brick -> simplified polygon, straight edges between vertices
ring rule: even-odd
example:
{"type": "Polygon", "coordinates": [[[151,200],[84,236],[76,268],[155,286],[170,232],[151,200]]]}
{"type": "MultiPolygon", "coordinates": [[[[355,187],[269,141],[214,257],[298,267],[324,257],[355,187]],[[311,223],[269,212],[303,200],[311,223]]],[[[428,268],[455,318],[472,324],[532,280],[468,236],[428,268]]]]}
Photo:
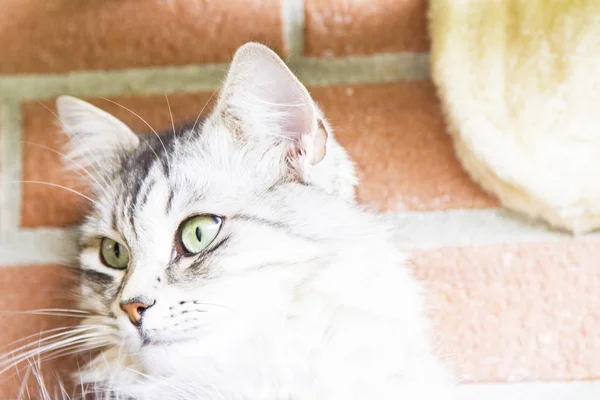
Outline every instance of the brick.
{"type": "MultiPolygon", "coordinates": [[[[23,105],[24,124],[23,165],[23,179],[59,184],[86,194],[86,182],[75,174],[64,172],[61,156],[40,146],[45,146],[57,151],[61,150],[66,140],[66,136],[62,134],[56,124],[55,109],[53,102],[49,101],[44,103],[30,102],[23,105]]],[[[80,221],[88,202],[77,195],[60,188],[34,183],[23,183],[21,227],[68,226],[80,221]]],[[[115,98],[111,99],[136,113],[158,132],[172,130],[171,120],[165,96],[115,98]]],[[[210,106],[204,107],[211,97],[211,93],[189,95],[169,95],[168,97],[175,124],[187,121],[194,121],[202,109],[204,115],[210,110],[210,106]]],[[[139,118],[131,112],[104,99],[87,99],[92,103],[119,118],[137,132],[144,133],[151,133],[150,128],[139,118]]]]}
{"type": "Polygon", "coordinates": [[[433,319],[437,323],[442,343],[442,352],[455,359],[454,363],[457,373],[467,381],[564,380],[583,380],[600,377],[600,309],[597,304],[600,291],[600,241],[589,240],[543,243],[489,245],[472,248],[448,248],[414,251],[412,260],[417,276],[425,281],[432,291],[433,319]]]}
{"type": "Polygon", "coordinates": [[[430,82],[407,82],[391,84],[360,86],[343,86],[311,89],[312,95],[324,110],[336,133],[338,139],[346,148],[357,165],[361,182],[358,192],[359,200],[381,211],[419,210],[439,210],[461,208],[481,208],[498,206],[498,202],[487,195],[474,183],[470,180],[455,158],[450,138],[447,134],[434,87],[430,82]]]}
{"type": "Polygon", "coordinates": [[[400,52],[407,51],[418,52],[427,51],[428,47],[427,22],[426,14],[427,6],[427,0],[371,0],[367,2],[359,0],[305,0],[305,24],[306,28],[305,47],[305,54],[309,56],[324,57],[331,57],[362,54],[372,54],[382,52],[400,52]]]}
{"type": "Polygon", "coordinates": [[[0,16],[0,73],[33,73],[48,72],[57,73],[79,70],[177,65],[229,61],[236,48],[248,41],[260,41],[272,47],[280,54],[284,54],[280,0],[259,1],[255,0],[218,1],[210,0],[182,0],[174,1],[152,0],[108,1],[35,0],[3,0],[0,16]]]}
{"type": "MultiPolygon", "coordinates": [[[[0,332],[0,357],[8,351],[26,343],[30,343],[37,339],[37,334],[47,330],[76,325],[79,319],[51,316],[12,314],[6,312],[27,311],[51,308],[73,308],[73,301],[68,296],[68,290],[74,282],[72,274],[65,267],[51,266],[17,266],[13,267],[0,267],[0,332]],[[16,340],[25,338],[31,335],[35,335],[28,340],[14,344],[16,340]]],[[[0,399],[16,399],[23,376],[24,369],[20,372],[21,378],[15,375],[15,370],[11,370],[0,376],[0,399]]],[[[52,391],[52,382],[56,382],[54,372],[61,373],[67,371],[72,367],[66,359],[59,359],[41,363],[42,375],[52,391]]],[[[32,376],[30,380],[31,395],[36,399],[38,386],[32,376]]]]}

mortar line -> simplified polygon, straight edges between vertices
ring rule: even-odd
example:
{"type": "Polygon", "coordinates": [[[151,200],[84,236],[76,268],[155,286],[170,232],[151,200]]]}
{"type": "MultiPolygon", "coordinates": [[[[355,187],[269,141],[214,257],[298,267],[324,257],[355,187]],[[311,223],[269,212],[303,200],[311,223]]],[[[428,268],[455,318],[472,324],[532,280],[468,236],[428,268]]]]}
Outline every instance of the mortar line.
{"type": "MultiPolygon", "coordinates": [[[[86,97],[125,95],[142,95],[182,93],[210,92],[219,89],[224,78],[228,64],[211,64],[205,65],[133,69],[110,71],[88,71],[63,74],[46,74],[4,75],[0,76],[0,100],[20,101],[50,99],[62,94],[86,97]]],[[[353,56],[331,59],[300,57],[289,61],[289,66],[307,86],[350,84],[374,84],[429,79],[428,53],[390,53],[365,56],[353,56]]]]}
{"type": "Polygon", "coordinates": [[[409,249],[427,249],[443,247],[464,247],[512,243],[518,244],[523,243],[566,241],[578,242],[600,239],[600,232],[577,236],[552,229],[543,222],[526,220],[526,218],[508,210],[499,208],[491,209],[471,209],[439,211],[392,213],[385,215],[396,227],[396,241],[401,247],[409,249]]]}
{"type": "Polygon", "coordinates": [[[285,46],[287,50],[287,61],[300,58],[304,53],[305,31],[305,21],[304,0],[281,0],[284,40],[285,46]]]}
{"type": "Polygon", "coordinates": [[[21,212],[22,184],[17,182],[22,180],[22,162],[23,158],[22,139],[22,118],[20,104],[15,101],[6,101],[1,105],[0,116],[0,233],[0,238],[10,232],[19,229],[21,212]]]}
{"type": "Polygon", "coordinates": [[[22,229],[7,235],[0,236],[0,266],[16,267],[29,265],[42,264],[72,264],[76,261],[77,251],[75,230],[67,228],[38,228],[36,229],[22,229]]]}
{"type": "Polygon", "coordinates": [[[308,86],[346,85],[351,84],[376,84],[425,80],[430,78],[429,65],[429,53],[406,53],[385,53],[368,56],[350,56],[325,60],[317,57],[306,57],[290,62],[289,65],[303,83],[308,86]]]}

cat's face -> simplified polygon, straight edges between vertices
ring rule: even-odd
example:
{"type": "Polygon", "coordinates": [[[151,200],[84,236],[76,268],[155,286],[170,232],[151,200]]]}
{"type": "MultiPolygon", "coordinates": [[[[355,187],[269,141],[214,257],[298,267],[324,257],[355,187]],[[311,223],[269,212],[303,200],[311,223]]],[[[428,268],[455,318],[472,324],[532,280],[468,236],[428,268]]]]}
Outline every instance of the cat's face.
{"type": "Polygon", "coordinates": [[[228,324],[232,333],[250,319],[260,318],[261,311],[278,306],[277,301],[289,295],[284,283],[294,273],[282,273],[286,267],[293,268],[310,259],[328,236],[326,220],[344,219],[336,213],[335,201],[353,201],[354,170],[346,154],[338,144],[308,93],[274,53],[260,45],[249,44],[238,50],[216,107],[210,116],[196,125],[163,135],[139,138],[115,118],[79,100],[63,96],[57,103],[64,130],[71,137],[78,163],[85,166],[95,187],[94,207],[81,228],[80,246],[82,307],[109,318],[122,340],[123,348],[137,354],[178,343],[201,340],[217,325],[228,324]]]}

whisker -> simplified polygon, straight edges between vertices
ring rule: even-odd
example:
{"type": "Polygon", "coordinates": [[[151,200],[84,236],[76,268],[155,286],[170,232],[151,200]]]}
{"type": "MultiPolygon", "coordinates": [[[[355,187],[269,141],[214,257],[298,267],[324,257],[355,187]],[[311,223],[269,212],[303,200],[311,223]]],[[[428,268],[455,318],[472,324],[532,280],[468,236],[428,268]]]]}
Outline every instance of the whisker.
{"type": "Polygon", "coordinates": [[[134,369],[130,367],[126,367],[126,370],[134,373],[141,376],[142,377],[147,379],[150,380],[152,379],[152,376],[148,374],[146,374],[140,371],[134,369]]]}
{"type": "Polygon", "coordinates": [[[35,315],[50,316],[57,317],[78,318],[83,319],[90,318],[101,318],[98,316],[88,316],[76,315],[64,313],[59,313],[39,312],[31,312],[29,313],[25,313],[23,314],[31,315],[35,315]]]}
{"type": "MultiPolygon", "coordinates": [[[[103,326],[89,325],[80,326],[67,332],[62,332],[51,335],[40,339],[34,343],[29,343],[12,350],[4,354],[0,358],[0,366],[6,358],[16,354],[21,351],[32,347],[36,345],[39,346],[43,343],[58,338],[64,337],[69,335],[73,336],[86,331],[90,331],[103,326]]],[[[23,339],[15,341],[18,342],[24,341],[23,339]]],[[[36,336],[40,335],[39,333],[31,336],[36,336]]]]}
{"type": "Polygon", "coordinates": [[[93,314],[85,310],[73,309],[50,308],[43,309],[25,310],[20,311],[16,311],[0,310],[0,314],[25,314],[36,313],[57,312],[65,313],[80,314],[91,315],[93,314]]]}
{"type": "Polygon", "coordinates": [[[41,372],[41,361],[38,359],[34,365],[29,359],[28,362],[32,369],[33,375],[40,389],[41,393],[42,399],[51,399],[50,395],[47,390],[44,380],[44,378],[41,372]]]}
{"type": "Polygon", "coordinates": [[[59,389],[61,393],[61,396],[63,400],[71,400],[71,398],[66,391],[64,385],[65,387],[64,383],[58,374],[54,373],[56,379],[58,383],[59,389]]]}
{"type": "Polygon", "coordinates": [[[228,306],[217,304],[205,302],[197,301],[193,301],[194,304],[201,305],[207,305],[217,307],[225,308],[229,308],[228,306]]]}
{"type": "MultiPolygon", "coordinates": [[[[20,390],[19,388],[18,397],[19,399],[23,398],[23,394],[26,393],[28,399],[31,399],[31,396],[29,392],[29,388],[28,384],[29,378],[31,371],[31,364],[28,369],[27,369],[23,378],[21,381],[20,390]]],[[[17,375],[19,379],[21,379],[18,372],[17,370],[17,375]]]]}
{"type": "Polygon", "coordinates": [[[13,312],[7,311],[0,311],[0,314],[9,315],[36,315],[51,316],[60,317],[79,318],[83,319],[90,318],[103,318],[103,316],[96,315],[76,314],[64,312],[39,311],[38,311],[17,311],[13,312]]]}
{"type": "MultiPolygon", "coordinates": [[[[16,340],[5,346],[9,348],[16,345],[16,344],[21,343],[30,339],[34,337],[39,337],[46,334],[62,331],[64,331],[75,328],[79,327],[79,325],[73,325],[75,326],[60,327],[42,331],[37,333],[33,334],[27,336],[16,340]]],[[[1,356],[0,359],[2,358],[1,356]]]]}
{"type": "Polygon", "coordinates": [[[74,355],[79,353],[86,352],[113,345],[110,341],[99,339],[101,340],[87,342],[77,345],[76,346],[50,352],[42,359],[43,362],[47,362],[70,355],[74,355]]]}
{"type": "Polygon", "coordinates": [[[173,116],[170,105],[168,97],[166,93],[165,92],[165,97],[169,113],[172,127],[173,134],[173,138],[176,138],[176,133],[173,116]]]}
{"type": "MultiPolygon", "coordinates": [[[[83,380],[80,379],[80,383],[79,387],[81,391],[82,399],[86,399],[87,395],[86,391],[83,385],[83,380]]],[[[80,371],[81,371],[81,367],[78,360],[77,361],[77,370],[80,371]]]]}
{"type": "MultiPolygon", "coordinates": [[[[101,178],[106,186],[108,186],[107,180],[99,172],[95,166],[98,160],[94,156],[86,147],[86,151],[91,158],[95,162],[91,163],[87,162],[92,168],[96,174],[101,178]]],[[[43,107],[61,123],[62,127],[67,127],[68,125],[64,123],[60,117],[53,111],[48,107],[40,101],[36,101],[43,107]]],[[[79,136],[73,131],[70,128],[67,137],[73,146],[77,146],[74,142],[73,138],[77,138],[77,140],[81,142],[79,136]]],[[[102,187],[99,183],[94,176],[88,173],[89,176],[96,181],[98,187],[102,187]]],[[[88,169],[83,169],[86,171],[88,169]]]]}
{"type": "Polygon", "coordinates": [[[199,113],[192,127],[192,132],[194,131],[199,120],[203,112],[214,96],[218,91],[219,90],[215,90],[211,95],[199,113]]]}
{"type": "MultiPolygon", "coordinates": [[[[31,355],[21,356],[17,359],[13,359],[11,365],[0,372],[0,375],[15,366],[16,375],[20,376],[19,372],[20,368],[18,366],[22,361],[27,361],[29,365],[26,375],[29,376],[32,370],[41,391],[46,390],[41,371],[41,365],[46,362],[63,357],[71,355],[75,355],[81,353],[112,345],[110,341],[105,338],[93,338],[90,340],[83,338],[72,342],[63,347],[59,347],[55,350],[50,349],[42,358],[42,354],[46,351],[41,347],[38,352],[31,355]],[[31,358],[35,358],[35,364],[32,364],[31,358]]],[[[55,375],[59,383],[59,387],[65,387],[59,377],[55,375]]],[[[22,382],[23,385],[27,385],[28,378],[27,376],[22,382]]],[[[47,392],[43,398],[48,399],[52,398],[47,392]]]]}
{"type": "MultiPolygon", "coordinates": [[[[244,96],[249,99],[254,103],[263,103],[261,104],[277,107],[290,107],[288,108],[304,107],[310,104],[306,102],[290,103],[272,102],[247,92],[244,96]]],[[[281,113],[286,111],[273,111],[273,113],[281,113]]]]}
{"type": "Polygon", "coordinates": [[[180,308],[186,309],[184,307],[195,306],[195,305],[206,306],[224,308],[230,308],[227,306],[214,303],[204,302],[203,302],[199,300],[190,300],[186,301],[180,301],[179,303],[169,307],[170,310],[174,310],[180,308]]]}
{"type": "Polygon", "coordinates": [[[23,353],[18,355],[14,354],[11,360],[0,362],[0,375],[4,374],[7,371],[17,366],[24,361],[34,356],[45,353],[49,351],[57,350],[66,347],[85,343],[87,340],[100,337],[104,335],[104,333],[88,333],[86,334],[67,338],[30,350],[28,350],[23,353]]]}
{"type": "Polygon", "coordinates": [[[99,183],[89,173],[83,165],[67,155],[61,152],[44,145],[28,141],[22,140],[0,139],[0,143],[3,142],[17,142],[36,147],[43,149],[56,154],[69,161],[76,165],[80,169],[86,172],[86,174],[84,174],[79,171],[75,170],[75,171],[81,178],[85,179],[88,183],[93,184],[93,182],[88,178],[92,177],[94,179],[95,183],[99,185],[99,183]]]}
{"type": "Polygon", "coordinates": [[[135,116],[148,126],[156,137],[157,137],[161,144],[166,155],[167,159],[168,168],[170,169],[171,168],[170,159],[169,155],[164,144],[160,136],[152,126],[144,119],[139,115],[132,110],[123,105],[112,100],[107,98],[102,97],[102,99],[118,106],[126,110],[135,116]]]}
{"type": "Polygon", "coordinates": [[[99,207],[99,203],[95,201],[89,197],[73,189],[58,184],[47,182],[38,181],[32,180],[20,180],[22,181],[18,181],[6,182],[9,184],[32,183],[36,184],[40,184],[63,189],[75,194],[85,199],[86,199],[94,204],[99,207]]]}

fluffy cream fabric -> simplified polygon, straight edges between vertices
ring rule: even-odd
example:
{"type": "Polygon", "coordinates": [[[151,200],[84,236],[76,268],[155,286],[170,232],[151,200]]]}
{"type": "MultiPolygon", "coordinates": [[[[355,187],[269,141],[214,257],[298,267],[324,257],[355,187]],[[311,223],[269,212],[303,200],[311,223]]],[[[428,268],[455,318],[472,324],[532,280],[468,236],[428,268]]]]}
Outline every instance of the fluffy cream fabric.
{"type": "Polygon", "coordinates": [[[542,218],[554,226],[578,233],[600,228],[600,1],[594,0],[431,0],[430,5],[430,21],[432,72],[437,86],[459,159],[472,177],[486,189],[499,197],[504,205],[535,218],[542,218]]]}

